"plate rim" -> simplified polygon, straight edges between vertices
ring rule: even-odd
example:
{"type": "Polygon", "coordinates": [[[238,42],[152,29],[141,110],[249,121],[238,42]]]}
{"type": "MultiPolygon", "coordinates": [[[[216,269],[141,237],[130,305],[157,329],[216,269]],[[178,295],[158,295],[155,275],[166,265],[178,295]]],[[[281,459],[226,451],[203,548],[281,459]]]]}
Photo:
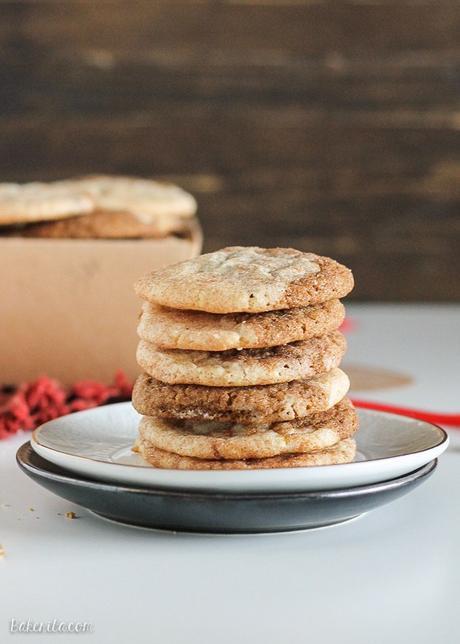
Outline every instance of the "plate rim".
{"type": "Polygon", "coordinates": [[[311,499],[328,497],[337,499],[356,496],[364,492],[376,492],[380,489],[395,489],[412,480],[417,480],[434,473],[438,465],[438,458],[433,459],[416,469],[396,477],[372,483],[344,488],[336,488],[319,490],[266,492],[237,492],[208,490],[204,491],[202,489],[190,490],[174,488],[164,488],[160,486],[151,487],[135,486],[121,482],[101,481],[79,474],[77,479],[74,473],[49,461],[33,450],[30,439],[20,446],[16,453],[16,460],[19,467],[23,470],[36,473],[41,477],[63,483],[70,483],[88,489],[103,489],[113,491],[120,488],[124,491],[133,493],[186,498],[191,498],[195,500],[208,499],[211,495],[213,499],[254,500],[270,499],[277,500],[281,498],[302,499],[307,497],[311,499]],[[64,472],[56,474],[40,468],[35,465],[24,462],[23,455],[32,452],[41,459],[64,472]]]}
{"type": "MultiPolygon", "coordinates": [[[[427,448],[412,451],[402,454],[346,463],[320,466],[322,470],[330,471],[329,468],[346,467],[383,462],[389,460],[398,460],[407,458],[408,456],[425,453],[438,448],[445,444],[445,450],[449,443],[449,434],[437,424],[392,412],[355,408],[366,415],[390,417],[401,419],[410,424],[416,422],[434,428],[440,432],[440,440],[435,444],[427,448]]],[[[90,414],[108,407],[117,409],[130,407],[137,414],[130,401],[126,401],[75,412],[43,423],[32,432],[30,442],[33,450],[35,442],[42,449],[47,450],[86,462],[101,464],[105,466],[115,465],[133,470],[148,470],[148,466],[124,463],[112,463],[108,461],[80,455],[70,454],[68,452],[44,445],[37,439],[42,429],[50,424],[57,423],[64,418],[78,416],[82,414],[90,414]]],[[[165,467],[165,471],[186,472],[189,477],[197,473],[210,479],[230,473],[226,471],[200,470],[179,470],[165,467]]],[[[239,473],[248,474],[255,472],[267,472],[261,468],[239,473]]],[[[298,471],[311,470],[313,466],[294,468],[298,471]]],[[[270,473],[284,471],[286,468],[271,468],[270,473]]],[[[36,451],[39,456],[44,457],[36,451]]]]}

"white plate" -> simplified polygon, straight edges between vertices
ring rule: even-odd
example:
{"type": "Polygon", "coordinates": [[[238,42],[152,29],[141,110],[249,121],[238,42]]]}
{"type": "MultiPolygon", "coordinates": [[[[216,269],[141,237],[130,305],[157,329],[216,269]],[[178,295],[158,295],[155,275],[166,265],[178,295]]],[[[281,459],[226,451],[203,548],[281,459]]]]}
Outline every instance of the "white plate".
{"type": "Polygon", "coordinates": [[[440,455],[448,446],[448,436],[442,429],[428,423],[393,414],[364,410],[359,410],[360,428],[356,437],[358,452],[355,462],[349,464],[283,469],[243,471],[189,471],[156,469],[130,450],[136,436],[140,416],[129,403],[119,403],[76,413],[47,422],[33,432],[31,443],[33,448],[39,455],[55,464],[77,473],[100,480],[156,487],[224,491],[280,492],[324,490],[370,484],[394,478],[417,469],[440,455]]]}

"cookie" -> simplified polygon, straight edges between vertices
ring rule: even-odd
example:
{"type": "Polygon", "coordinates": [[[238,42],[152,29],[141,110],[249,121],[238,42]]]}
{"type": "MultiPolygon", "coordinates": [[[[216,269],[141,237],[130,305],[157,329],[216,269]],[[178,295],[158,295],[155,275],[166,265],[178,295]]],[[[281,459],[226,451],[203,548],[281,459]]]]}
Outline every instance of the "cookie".
{"type": "Polygon", "coordinates": [[[165,217],[161,216],[156,218],[152,217],[150,223],[145,223],[134,214],[130,212],[97,210],[89,214],[57,221],[32,224],[24,228],[20,233],[22,237],[49,238],[89,239],[129,239],[162,238],[173,233],[186,235],[190,230],[190,218],[177,215],[165,217]]]}
{"type": "Polygon", "coordinates": [[[242,312],[253,313],[309,306],[347,295],[354,285],[351,270],[331,259],[289,248],[230,247],[149,273],[136,282],[135,289],[138,296],[148,301],[171,308],[198,310],[219,314],[242,312]]]}
{"type": "Polygon", "coordinates": [[[346,439],[329,449],[307,454],[284,454],[268,458],[262,458],[231,460],[215,460],[195,458],[175,454],[157,448],[147,441],[139,437],[134,448],[149,463],[157,468],[168,469],[193,470],[241,470],[286,468],[329,465],[352,462],[356,453],[356,442],[352,439],[346,439]]]}
{"type": "Polygon", "coordinates": [[[153,447],[183,456],[206,459],[216,459],[235,460],[253,458],[264,458],[287,454],[315,452],[330,448],[345,438],[350,438],[356,432],[358,424],[357,415],[349,399],[344,399],[329,410],[300,419],[267,425],[241,425],[230,422],[171,420],[143,416],[139,429],[139,436],[153,447]]]}
{"type": "Polygon", "coordinates": [[[93,203],[91,197],[76,186],[66,181],[57,181],[48,183],[35,182],[23,184],[5,183],[0,183],[0,225],[20,224],[30,222],[59,219],[87,213],[93,211],[93,203]]]}
{"type": "Polygon", "coordinates": [[[140,414],[165,418],[228,421],[244,424],[268,424],[302,418],[313,413],[327,410],[336,404],[347,394],[350,382],[347,376],[341,369],[332,369],[331,371],[313,379],[292,382],[274,385],[247,387],[209,387],[197,385],[171,385],[163,383],[145,374],[141,374],[136,381],[133,392],[132,401],[135,408],[140,414]]]}
{"type": "Polygon", "coordinates": [[[315,336],[329,333],[339,327],[344,318],[344,307],[339,300],[335,299],[314,306],[254,314],[243,313],[222,315],[196,311],[185,311],[157,306],[145,302],[138,327],[138,334],[140,338],[163,349],[174,349],[208,351],[224,351],[232,349],[265,348],[308,339],[315,336]]]}
{"type": "Polygon", "coordinates": [[[158,349],[153,345],[141,340],[136,354],[138,364],[151,376],[169,384],[192,384],[218,387],[263,385],[280,383],[313,377],[338,366],[346,350],[346,339],[340,332],[336,331],[329,334],[290,344],[264,349],[248,349],[219,352],[168,350],[158,349]]]}
{"type": "MultiPolygon", "coordinates": [[[[76,215],[59,221],[48,221],[28,226],[20,231],[21,236],[30,237],[61,238],[154,238],[163,237],[173,232],[179,233],[186,231],[187,225],[196,211],[196,202],[192,196],[175,185],[150,180],[124,177],[96,176],[57,182],[53,184],[40,184],[55,189],[66,190],[71,194],[75,193],[85,198],[89,204],[88,209],[78,210],[69,214],[76,215]]],[[[46,215],[38,219],[55,219],[46,215]]]]}
{"type": "Polygon", "coordinates": [[[193,196],[174,184],[132,177],[99,175],[101,176],[91,176],[73,180],[83,192],[88,193],[93,199],[96,210],[119,212],[129,212],[136,216],[138,220],[146,225],[156,222],[158,217],[168,217],[173,216],[190,217],[196,213],[197,205],[193,196]]]}

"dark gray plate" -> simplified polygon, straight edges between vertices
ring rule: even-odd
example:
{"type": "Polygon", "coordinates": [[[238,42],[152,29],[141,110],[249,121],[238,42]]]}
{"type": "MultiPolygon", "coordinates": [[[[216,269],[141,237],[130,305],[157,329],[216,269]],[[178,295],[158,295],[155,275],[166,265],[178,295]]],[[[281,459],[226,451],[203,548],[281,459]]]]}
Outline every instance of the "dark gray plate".
{"type": "Polygon", "coordinates": [[[310,492],[284,493],[231,493],[193,492],[122,485],[102,482],[76,475],[45,460],[35,453],[28,442],[17,451],[17,461],[21,469],[32,479],[50,491],[103,517],[120,523],[164,530],[212,533],[262,533],[292,531],[330,526],[344,522],[398,498],[415,488],[432,474],[438,464],[435,460],[409,474],[384,482],[352,488],[310,492]]]}

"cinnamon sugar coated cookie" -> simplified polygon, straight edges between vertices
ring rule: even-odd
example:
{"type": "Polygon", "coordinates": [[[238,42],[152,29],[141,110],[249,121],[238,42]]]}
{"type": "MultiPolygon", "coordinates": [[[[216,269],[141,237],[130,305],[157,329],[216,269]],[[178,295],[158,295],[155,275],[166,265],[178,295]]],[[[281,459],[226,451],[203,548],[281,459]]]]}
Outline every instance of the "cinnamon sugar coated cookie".
{"type": "Polygon", "coordinates": [[[224,351],[232,349],[265,348],[303,340],[331,332],[340,326],[344,318],[344,306],[337,298],[314,306],[253,314],[242,313],[222,315],[196,311],[184,311],[159,306],[145,302],[138,327],[138,334],[140,338],[163,349],[173,349],[211,351],[224,351]]]}
{"type": "Polygon", "coordinates": [[[94,201],[95,209],[120,212],[125,211],[133,213],[141,221],[146,224],[151,223],[152,219],[162,215],[168,216],[172,215],[191,216],[195,214],[197,207],[194,197],[174,184],[147,179],[131,177],[96,175],[73,180],[83,192],[88,193],[94,201]]]}
{"type": "Polygon", "coordinates": [[[135,290],[144,301],[137,331],[140,338],[136,358],[144,373],[135,381],[132,404],[143,417],[134,449],[151,465],[161,468],[196,470],[239,470],[285,468],[330,465],[349,462],[355,457],[356,445],[352,438],[358,427],[358,417],[351,402],[345,398],[350,385],[347,375],[338,367],[346,350],[346,340],[338,329],[344,318],[344,308],[339,299],[353,288],[352,272],[332,259],[291,249],[230,247],[144,275],[135,285],[135,290]]]}
{"type": "Polygon", "coordinates": [[[183,456],[206,459],[228,459],[266,458],[286,454],[317,452],[332,447],[345,438],[350,438],[356,431],[358,423],[356,413],[349,399],[345,399],[328,411],[314,414],[305,418],[268,425],[242,425],[231,422],[224,423],[205,421],[200,422],[190,421],[167,420],[158,418],[144,417],[140,423],[139,432],[140,438],[154,447],[183,456]]]}
{"type": "Polygon", "coordinates": [[[152,180],[127,177],[105,176],[93,176],[48,183],[16,184],[0,184],[0,223],[15,223],[40,222],[20,230],[21,236],[56,238],[128,238],[161,237],[173,232],[183,232],[197,209],[195,198],[177,186],[152,180]]]}
{"type": "Polygon", "coordinates": [[[350,383],[346,374],[337,368],[310,380],[298,380],[283,384],[247,387],[211,387],[196,385],[169,385],[161,382],[144,373],[139,376],[134,386],[132,398],[133,405],[140,414],[165,418],[224,421],[246,424],[270,424],[275,422],[292,420],[329,409],[340,401],[348,392],[350,383]]]}
{"type": "Polygon", "coordinates": [[[92,198],[78,187],[70,184],[66,180],[47,183],[35,182],[22,184],[10,183],[0,183],[0,225],[27,223],[25,222],[60,219],[88,213],[93,210],[92,198]]]}
{"type": "Polygon", "coordinates": [[[152,238],[156,239],[164,237],[173,232],[185,234],[189,232],[190,217],[174,215],[151,217],[151,221],[146,223],[129,211],[107,211],[97,210],[89,214],[71,217],[57,221],[50,221],[32,224],[21,230],[21,236],[40,238],[98,239],[141,239],[152,238]]]}
{"type": "Polygon", "coordinates": [[[189,384],[206,385],[215,387],[263,385],[287,382],[298,379],[309,378],[339,366],[341,360],[346,350],[346,342],[344,337],[338,330],[329,334],[294,343],[263,349],[254,349],[232,350],[225,352],[190,351],[176,350],[162,350],[142,340],[138,345],[137,362],[147,373],[157,379],[170,384],[189,384]]]}
{"type": "Polygon", "coordinates": [[[346,439],[329,449],[311,453],[293,454],[285,454],[268,458],[262,458],[231,460],[217,460],[194,458],[186,456],[182,456],[166,451],[157,448],[140,436],[136,443],[136,449],[147,462],[156,467],[164,469],[197,470],[241,470],[285,468],[328,465],[352,462],[356,453],[356,442],[352,439],[346,439]]]}
{"type": "Polygon", "coordinates": [[[269,249],[254,247],[228,247],[216,252],[202,255],[196,258],[149,273],[135,283],[135,290],[139,297],[157,304],[174,308],[206,311],[212,313],[259,312],[309,306],[345,296],[353,288],[353,278],[350,270],[332,259],[292,249],[275,248],[269,249]]]}

